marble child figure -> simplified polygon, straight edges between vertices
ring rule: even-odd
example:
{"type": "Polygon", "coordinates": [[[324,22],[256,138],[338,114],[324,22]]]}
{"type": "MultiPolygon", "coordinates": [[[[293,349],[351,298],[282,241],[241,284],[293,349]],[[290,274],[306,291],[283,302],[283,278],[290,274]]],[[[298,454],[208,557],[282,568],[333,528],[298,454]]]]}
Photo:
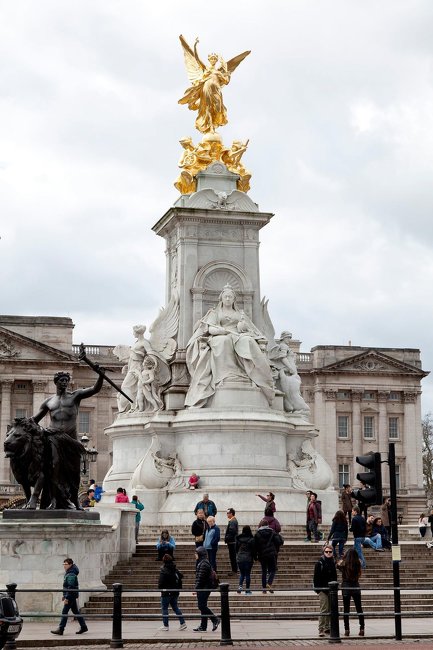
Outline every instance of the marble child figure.
{"type": "Polygon", "coordinates": [[[239,310],[236,304],[236,294],[230,285],[226,285],[221,292],[217,306],[209,311],[199,322],[187,346],[186,360],[191,377],[191,383],[185,401],[186,406],[202,407],[215,392],[218,385],[224,380],[231,378],[249,378],[263,393],[270,405],[274,396],[273,381],[269,363],[259,344],[265,338],[243,311],[239,310]]]}

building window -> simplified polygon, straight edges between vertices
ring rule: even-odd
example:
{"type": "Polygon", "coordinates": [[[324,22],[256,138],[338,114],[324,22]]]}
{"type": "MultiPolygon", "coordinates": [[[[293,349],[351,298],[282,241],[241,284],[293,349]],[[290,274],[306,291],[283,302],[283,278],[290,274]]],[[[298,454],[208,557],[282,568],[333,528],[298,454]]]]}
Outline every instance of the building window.
{"type": "Polygon", "coordinates": [[[83,434],[86,433],[90,433],[90,412],[86,411],[81,411],[80,409],[79,414],[79,426],[78,431],[83,434]]]}
{"type": "Polygon", "coordinates": [[[395,391],[391,391],[389,394],[388,399],[394,401],[399,401],[400,399],[400,393],[395,391]]]}
{"type": "Polygon", "coordinates": [[[365,400],[369,400],[371,401],[376,399],[376,392],[366,391],[363,393],[363,399],[365,400]]]}
{"type": "Polygon", "coordinates": [[[390,417],[388,423],[389,435],[389,439],[398,439],[399,437],[398,417],[390,417]]]}
{"type": "Polygon", "coordinates": [[[338,390],[337,393],[337,399],[341,400],[350,399],[351,395],[350,391],[342,390],[338,390]]]}
{"type": "Polygon", "coordinates": [[[350,484],[350,468],[348,464],[339,464],[338,468],[339,476],[339,488],[344,488],[342,487],[346,484],[350,484]]]}
{"type": "Polygon", "coordinates": [[[347,439],[349,436],[349,416],[345,415],[339,415],[337,419],[337,434],[339,438],[342,438],[347,439]]]}
{"type": "Polygon", "coordinates": [[[401,486],[401,480],[400,465],[396,465],[395,468],[396,489],[398,491],[400,490],[401,486]]]}
{"type": "Polygon", "coordinates": [[[374,428],[374,416],[364,416],[364,420],[363,433],[364,438],[369,439],[375,438],[374,437],[375,433],[374,428]]]}
{"type": "Polygon", "coordinates": [[[29,390],[29,386],[27,382],[16,382],[15,385],[15,391],[18,392],[25,392],[29,390]]]}
{"type": "Polygon", "coordinates": [[[21,408],[17,408],[15,412],[15,417],[18,418],[26,418],[27,416],[27,409],[21,408]]]}

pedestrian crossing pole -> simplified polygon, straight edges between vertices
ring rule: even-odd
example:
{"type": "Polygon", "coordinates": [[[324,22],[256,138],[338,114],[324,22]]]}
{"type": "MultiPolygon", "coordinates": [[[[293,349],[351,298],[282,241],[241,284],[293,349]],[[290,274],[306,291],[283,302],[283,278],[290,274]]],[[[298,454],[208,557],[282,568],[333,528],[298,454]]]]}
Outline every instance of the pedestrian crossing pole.
{"type": "Polygon", "coordinates": [[[393,573],[394,601],[395,635],[395,640],[402,640],[401,611],[400,584],[400,562],[401,558],[400,549],[398,542],[397,504],[395,450],[395,443],[389,443],[389,452],[388,457],[390,484],[391,512],[392,557],[393,573]]]}

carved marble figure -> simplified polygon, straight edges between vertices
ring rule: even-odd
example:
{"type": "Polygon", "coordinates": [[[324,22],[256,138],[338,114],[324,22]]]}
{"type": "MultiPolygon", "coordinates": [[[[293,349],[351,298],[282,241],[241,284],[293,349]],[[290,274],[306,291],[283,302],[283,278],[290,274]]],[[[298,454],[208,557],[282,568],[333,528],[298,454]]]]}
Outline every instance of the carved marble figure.
{"type": "Polygon", "coordinates": [[[142,370],[139,374],[137,397],[137,407],[139,411],[146,411],[155,412],[164,408],[164,404],[161,398],[161,393],[162,387],[159,382],[157,377],[157,373],[159,362],[155,357],[149,355],[143,360],[142,370]]]}
{"type": "Polygon", "coordinates": [[[297,370],[295,353],[291,349],[289,344],[292,337],[291,333],[286,331],[282,332],[279,342],[275,340],[275,331],[267,309],[268,301],[264,299],[261,301],[262,327],[268,341],[268,354],[269,362],[273,370],[273,376],[277,386],[284,394],[284,411],[298,413],[308,416],[311,412],[301,393],[301,379],[297,370]]]}
{"type": "Polygon", "coordinates": [[[154,433],[151,437],[150,445],[135,469],[131,478],[130,490],[135,491],[142,488],[153,489],[159,489],[165,487],[169,480],[173,478],[175,471],[175,460],[173,457],[163,458],[161,455],[161,445],[158,436],[154,433]]]}
{"type": "Polygon", "coordinates": [[[329,465],[317,451],[313,447],[311,442],[308,438],[301,444],[301,457],[298,461],[293,455],[292,459],[297,467],[297,477],[300,478],[309,489],[325,489],[331,486],[333,479],[333,474],[329,465]]]}
{"type": "Polygon", "coordinates": [[[121,388],[133,400],[132,404],[118,392],[117,399],[119,412],[150,410],[154,411],[164,407],[160,398],[160,388],[169,382],[171,375],[168,363],[172,358],[176,350],[177,344],[174,337],[177,333],[179,318],[179,301],[178,294],[174,294],[166,308],[162,309],[149,330],[151,335],[148,341],[144,336],[146,325],[135,325],[133,331],[136,341],[132,347],[118,345],[113,350],[113,354],[123,361],[127,360],[127,364],[123,367],[122,371],[125,376],[121,388]],[[150,364],[143,367],[144,359],[149,356],[153,359],[152,363],[155,373],[153,380],[148,384],[142,383],[150,378],[144,380],[143,373],[150,374],[150,364]],[[143,385],[147,386],[145,395],[143,385]]]}
{"type": "Polygon", "coordinates": [[[231,75],[237,67],[251,51],[245,51],[226,62],[222,57],[214,53],[209,54],[208,59],[210,65],[206,66],[201,60],[197,51],[198,37],[192,50],[181,34],[180,39],[183,50],[186,69],[191,86],[186,90],[183,97],[179,100],[179,104],[187,104],[189,109],[198,112],[195,125],[198,131],[202,133],[215,133],[215,128],[228,124],[227,111],[223,102],[222,87],[230,82],[231,75]]]}
{"type": "Polygon", "coordinates": [[[221,292],[217,306],[209,311],[198,323],[190,340],[187,345],[186,359],[191,378],[190,386],[185,401],[186,406],[203,407],[223,380],[231,378],[248,378],[261,389],[271,405],[274,395],[272,375],[266,356],[260,348],[258,343],[264,340],[264,336],[243,311],[239,310],[236,304],[236,294],[230,285],[226,285],[221,292]]]}

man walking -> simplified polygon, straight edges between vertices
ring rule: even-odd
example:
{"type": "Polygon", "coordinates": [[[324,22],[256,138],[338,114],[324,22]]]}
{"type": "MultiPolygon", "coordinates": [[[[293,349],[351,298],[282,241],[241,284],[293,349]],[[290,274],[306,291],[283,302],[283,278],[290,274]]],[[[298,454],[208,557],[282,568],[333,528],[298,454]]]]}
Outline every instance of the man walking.
{"type": "Polygon", "coordinates": [[[68,618],[67,616],[70,610],[75,615],[76,619],[80,625],[80,629],[75,634],[81,634],[87,632],[88,628],[83,617],[80,614],[77,603],[78,595],[78,577],[79,570],[71,558],[66,558],[63,563],[65,572],[63,582],[63,605],[62,616],[58,628],[54,630],[51,630],[51,633],[57,635],[63,635],[67,622],[68,618]]]}
{"type": "Polygon", "coordinates": [[[221,622],[208,606],[208,601],[212,587],[212,570],[205,547],[198,547],[195,552],[196,566],[196,574],[195,585],[198,607],[201,613],[201,622],[199,626],[193,629],[194,632],[205,632],[207,629],[208,618],[210,618],[213,624],[212,631],[215,631],[221,622]]]}
{"type": "Polygon", "coordinates": [[[229,508],[227,511],[228,524],[226,529],[224,541],[228,548],[231,567],[231,571],[229,575],[237,574],[238,566],[237,568],[236,551],[236,538],[238,534],[238,522],[235,516],[235,511],[233,508],[229,508]]]}

